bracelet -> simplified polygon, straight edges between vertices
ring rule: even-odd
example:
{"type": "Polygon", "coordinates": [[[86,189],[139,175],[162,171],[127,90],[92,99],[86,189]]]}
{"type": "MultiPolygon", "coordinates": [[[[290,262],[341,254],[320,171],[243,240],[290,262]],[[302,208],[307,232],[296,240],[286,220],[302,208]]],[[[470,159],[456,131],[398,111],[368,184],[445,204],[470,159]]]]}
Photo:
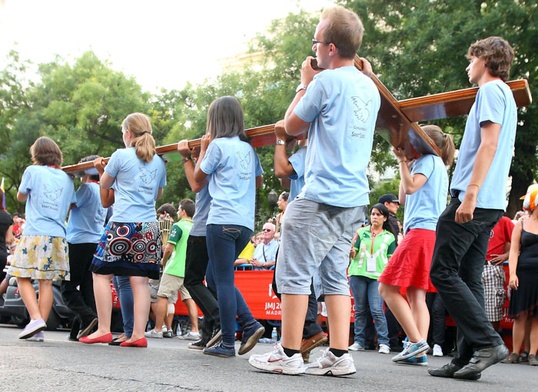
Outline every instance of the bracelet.
{"type": "Polygon", "coordinates": [[[480,185],[476,183],[472,183],[468,184],[467,188],[472,187],[470,186],[475,186],[479,189],[480,189],[480,185]]]}
{"type": "Polygon", "coordinates": [[[185,157],[180,161],[184,164],[188,161],[192,160],[193,159],[189,156],[185,157]]]}
{"type": "Polygon", "coordinates": [[[400,162],[398,163],[406,163],[407,161],[407,159],[403,159],[398,161],[400,162]]]}

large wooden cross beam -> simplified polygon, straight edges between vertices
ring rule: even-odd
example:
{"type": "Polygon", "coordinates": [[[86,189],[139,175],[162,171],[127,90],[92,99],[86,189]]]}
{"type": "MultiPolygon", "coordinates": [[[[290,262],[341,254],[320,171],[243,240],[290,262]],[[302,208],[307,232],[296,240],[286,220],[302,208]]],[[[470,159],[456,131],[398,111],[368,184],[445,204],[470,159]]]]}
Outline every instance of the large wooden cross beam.
{"type": "MultiPolygon", "coordinates": [[[[468,114],[477,94],[478,88],[469,88],[398,101],[380,80],[374,75],[370,75],[381,95],[381,105],[376,124],[376,131],[382,134],[394,147],[404,149],[409,157],[416,156],[416,147],[420,145],[429,149],[434,153],[438,153],[438,149],[433,142],[418,125],[418,121],[428,121],[468,114]]],[[[274,133],[274,124],[247,129],[246,132],[254,148],[273,144],[275,140],[274,133]]],[[[528,83],[525,79],[506,82],[513,92],[517,107],[530,106],[532,99],[528,83]]],[[[93,162],[86,162],[62,167],[64,171],[74,173],[93,167],[93,162]]],[[[158,155],[170,154],[176,152],[177,143],[156,147],[158,155]]],[[[200,138],[189,141],[190,148],[200,148],[200,138]]],[[[357,69],[362,69],[362,62],[357,55],[354,62],[357,69]]]]}

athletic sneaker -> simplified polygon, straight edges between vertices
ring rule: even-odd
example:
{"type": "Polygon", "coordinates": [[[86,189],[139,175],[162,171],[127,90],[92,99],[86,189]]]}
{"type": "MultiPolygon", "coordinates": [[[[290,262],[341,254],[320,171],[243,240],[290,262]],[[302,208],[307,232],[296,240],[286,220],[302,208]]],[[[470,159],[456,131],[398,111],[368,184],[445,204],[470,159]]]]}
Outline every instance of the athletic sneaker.
{"type": "Polygon", "coordinates": [[[148,338],[155,338],[162,339],[163,337],[163,331],[161,331],[159,332],[154,329],[151,330],[145,333],[145,337],[148,338]]]}
{"type": "Polygon", "coordinates": [[[356,342],[354,342],[350,347],[349,345],[348,350],[351,351],[363,351],[365,350],[363,346],[356,342]]]}
{"type": "Polygon", "coordinates": [[[199,350],[204,350],[206,347],[207,342],[203,338],[199,340],[188,344],[188,349],[199,350]]]}
{"type": "Polygon", "coordinates": [[[44,332],[42,331],[40,331],[38,332],[29,338],[25,339],[28,341],[39,342],[44,342],[44,332]]]}
{"type": "Polygon", "coordinates": [[[352,356],[348,353],[343,354],[341,357],[337,357],[327,348],[321,357],[316,360],[313,364],[307,366],[305,370],[305,374],[316,375],[324,375],[341,376],[353,374],[356,370],[352,356]]]}
{"type": "Polygon", "coordinates": [[[164,331],[163,329],[162,334],[163,332],[163,338],[171,338],[173,337],[173,333],[172,330],[168,330],[164,331]]]}
{"type": "Polygon", "coordinates": [[[397,364],[401,364],[417,366],[428,366],[427,357],[427,355],[423,355],[419,356],[413,356],[403,360],[397,362],[397,364]]]}
{"type": "Polygon", "coordinates": [[[27,339],[31,337],[37,333],[44,330],[47,326],[44,320],[42,319],[38,319],[36,320],[32,320],[26,325],[24,329],[19,335],[19,339],[27,339]]]}
{"type": "Polygon", "coordinates": [[[389,346],[385,344],[381,344],[380,343],[378,352],[382,354],[389,354],[390,352],[390,346],[389,346]]]}
{"type": "Polygon", "coordinates": [[[195,332],[189,331],[190,332],[183,334],[185,335],[178,335],[177,338],[181,340],[188,340],[197,341],[201,339],[201,336],[199,332],[195,332]]]}
{"type": "Polygon", "coordinates": [[[443,357],[444,354],[443,353],[441,345],[435,344],[433,348],[433,356],[436,357],[443,357]]]}
{"type": "Polygon", "coordinates": [[[296,375],[304,373],[305,369],[303,359],[300,353],[297,353],[290,357],[286,355],[281,345],[277,343],[274,351],[265,354],[255,355],[251,355],[249,359],[250,364],[257,369],[269,372],[291,375],[296,375]]]}
{"type": "Polygon", "coordinates": [[[404,350],[397,355],[392,358],[392,362],[397,362],[408,358],[425,351],[429,349],[427,342],[422,338],[419,342],[415,343],[410,342],[408,346],[404,348],[404,350]]]}

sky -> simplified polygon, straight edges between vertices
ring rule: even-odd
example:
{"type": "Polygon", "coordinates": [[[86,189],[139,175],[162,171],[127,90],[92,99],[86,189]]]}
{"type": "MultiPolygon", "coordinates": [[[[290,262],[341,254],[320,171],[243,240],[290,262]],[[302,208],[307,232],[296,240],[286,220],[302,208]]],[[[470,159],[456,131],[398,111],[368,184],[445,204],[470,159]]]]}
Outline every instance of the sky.
{"type": "Polygon", "coordinates": [[[265,30],[273,19],[281,18],[299,9],[317,11],[334,2],[330,0],[146,0],[0,0],[0,70],[9,50],[15,49],[25,59],[38,63],[54,61],[56,54],[69,61],[76,59],[87,50],[91,50],[102,60],[109,61],[112,69],[134,77],[147,91],[154,92],[161,87],[169,89],[182,88],[188,80],[196,84],[208,77],[214,77],[220,73],[218,60],[246,51],[247,40],[265,30]]]}

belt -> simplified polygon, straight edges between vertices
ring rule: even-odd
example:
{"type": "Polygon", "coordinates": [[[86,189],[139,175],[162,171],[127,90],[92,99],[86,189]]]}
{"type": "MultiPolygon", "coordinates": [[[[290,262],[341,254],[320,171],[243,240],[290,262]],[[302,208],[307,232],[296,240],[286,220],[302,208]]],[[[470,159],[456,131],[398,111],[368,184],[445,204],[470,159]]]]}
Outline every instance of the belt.
{"type": "Polygon", "coordinates": [[[460,194],[460,190],[450,190],[450,194],[452,198],[458,198],[459,194],[460,194]]]}

